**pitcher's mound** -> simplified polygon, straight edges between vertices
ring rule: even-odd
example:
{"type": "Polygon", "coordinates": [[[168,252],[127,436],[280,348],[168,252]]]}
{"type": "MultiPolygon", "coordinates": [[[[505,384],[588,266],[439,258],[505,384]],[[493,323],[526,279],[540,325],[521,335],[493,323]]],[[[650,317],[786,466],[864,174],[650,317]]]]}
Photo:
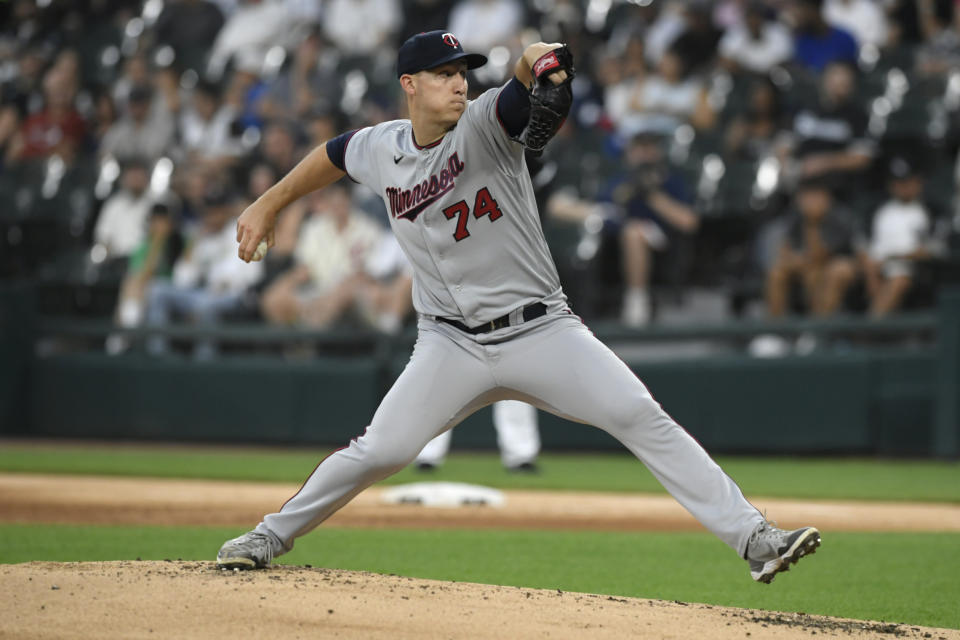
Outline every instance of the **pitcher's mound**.
{"type": "Polygon", "coordinates": [[[960,640],[959,631],[682,603],[531,589],[417,579],[358,572],[283,566],[252,572],[219,571],[212,562],[117,562],[89,563],[32,563],[0,566],[0,638],[67,638],[71,639],[140,638],[236,638],[240,637],[401,639],[466,638],[730,638],[808,638],[826,633],[834,637],[925,638],[960,640]]]}

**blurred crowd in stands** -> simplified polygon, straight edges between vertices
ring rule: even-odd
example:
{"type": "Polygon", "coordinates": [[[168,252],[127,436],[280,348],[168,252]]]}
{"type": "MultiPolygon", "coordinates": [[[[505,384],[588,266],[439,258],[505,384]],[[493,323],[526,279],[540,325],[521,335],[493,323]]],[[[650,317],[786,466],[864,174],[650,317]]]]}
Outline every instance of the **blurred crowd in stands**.
{"type": "MultiPolygon", "coordinates": [[[[393,239],[379,195],[348,181],[292,204],[279,218],[276,245],[261,264],[237,260],[234,225],[237,215],[316,146],[344,131],[406,115],[394,68],[396,48],[410,34],[440,27],[456,34],[466,50],[486,53],[490,63],[470,75],[473,95],[504,83],[524,45],[536,40],[568,42],[576,57],[575,107],[544,155],[527,158],[548,238],[571,302],[579,314],[640,327],[697,290],[723,296],[731,316],[847,313],[880,315],[934,304],[938,287],[960,280],[960,208],[956,202],[960,132],[960,0],[383,0],[7,0],[0,7],[0,278],[32,277],[40,283],[42,313],[113,317],[120,326],[159,325],[178,319],[201,323],[252,321],[320,328],[351,325],[394,334],[410,321],[411,270],[393,239]]],[[[108,340],[108,350],[122,353],[128,346],[121,333],[108,340]]],[[[196,344],[197,356],[213,354],[214,344],[196,344]]],[[[160,354],[168,346],[158,337],[147,346],[160,354]]]]}

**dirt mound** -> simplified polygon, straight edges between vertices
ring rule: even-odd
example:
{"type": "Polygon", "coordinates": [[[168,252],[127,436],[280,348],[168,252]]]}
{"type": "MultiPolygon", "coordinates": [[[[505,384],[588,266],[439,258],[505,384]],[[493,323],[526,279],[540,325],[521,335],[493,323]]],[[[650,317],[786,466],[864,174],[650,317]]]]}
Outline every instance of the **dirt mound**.
{"type": "Polygon", "coordinates": [[[206,562],[121,562],[93,563],[32,563],[0,566],[0,638],[35,639],[68,638],[72,640],[119,638],[234,638],[239,637],[404,639],[429,640],[435,638],[714,638],[805,638],[826,634],[837,637],[960,639],[959,631],[652,600],[418,579],[334,570],[281,566],[257,572],[223,572],[206,562]]]}

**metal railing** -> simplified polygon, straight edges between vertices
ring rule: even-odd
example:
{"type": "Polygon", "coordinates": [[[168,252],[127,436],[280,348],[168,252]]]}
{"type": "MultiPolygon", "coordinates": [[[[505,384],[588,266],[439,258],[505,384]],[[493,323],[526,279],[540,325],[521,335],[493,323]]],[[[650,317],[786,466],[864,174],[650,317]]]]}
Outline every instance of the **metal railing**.
{"type": "MultiPolygon", "coordinates": [[[[36,328],[38,341],[69,340],[73,350],[97,349],[108,336],[117,335],[125,337],[133,344],[141,344],[150,337],[159,336],[173,341],[190,342],[209,338],[223,345],[258,347],[280,347],[307,343],[321,351],[369,353],[408,349],[416,337],[416,329],[410,326],[398,335],[388,335],[361,328],[314,329],[295,327],[281,327],[257,323],[207,325],[171,324],[158,327],[118,327],[108,320],[41,317],[36,328]]],[[[863,340],[908,338],[914,342],[935,343],[938,331],[938,315],[936,311],[898,313],[886,318],[841,315],[828,318],[788,318],[772,320],[734,320],[708,323],[656,324],[641,328],[630,328],[613,321],[589,322],[588,327],[603,342],[672,343],[707,341],[741,343],[767,333],[791,339],[804,334],[820,339],[842,338],[863,340]]]]}

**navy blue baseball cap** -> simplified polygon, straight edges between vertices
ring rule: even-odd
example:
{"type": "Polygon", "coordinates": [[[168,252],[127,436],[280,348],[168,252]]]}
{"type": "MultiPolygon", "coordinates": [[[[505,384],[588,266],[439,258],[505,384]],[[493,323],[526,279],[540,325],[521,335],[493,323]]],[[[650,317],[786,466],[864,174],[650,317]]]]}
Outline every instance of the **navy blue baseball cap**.
{"type": "Polygon", "coordinates": [[[451,33],[440,30],[418,33],[407,39],[399,49],[397,61],[397,74],[398,78],[405,74],[412,74],[426,69],[430,69],[452,61],[464,59],[469,70],[485,65],[487,61],[486,55],[465,53],[458,39],[451,33]]]}

